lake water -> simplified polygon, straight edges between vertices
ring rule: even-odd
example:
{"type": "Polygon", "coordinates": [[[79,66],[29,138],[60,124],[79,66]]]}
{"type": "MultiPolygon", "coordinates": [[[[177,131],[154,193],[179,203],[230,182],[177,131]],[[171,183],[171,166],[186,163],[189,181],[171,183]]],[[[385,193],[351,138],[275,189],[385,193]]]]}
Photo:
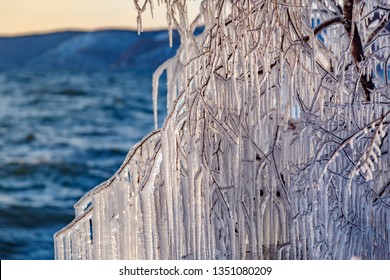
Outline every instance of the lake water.
{"type": "MultiPolygon", "coordinates": [[[[120,166],[130,148],[154,128],[151,91],[151,70],[96,73],[0,73],[0,259],[54,259],[53,234],[74,219],[73,205],[85,193],[96,185],[112,176],[120,166]]],[[[159,107],[164,108],[165,98],[160,98],[159,107]]],[[[164,119],[164,113],[160,112],[160,120],[164,119]]]]}

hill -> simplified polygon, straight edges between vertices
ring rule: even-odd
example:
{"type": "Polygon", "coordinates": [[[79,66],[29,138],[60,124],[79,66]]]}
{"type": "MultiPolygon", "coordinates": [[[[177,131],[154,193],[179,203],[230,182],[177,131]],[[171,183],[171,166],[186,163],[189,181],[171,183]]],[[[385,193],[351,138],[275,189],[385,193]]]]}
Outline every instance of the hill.
{"type": "Polygon", "coordinates": [[[159,31],[145,32],[138,35],[136,31],[122,30],[102,30],[92,32],[70,31],[14,37],[0,37],[0,71],[24,69],[33,70],[79,70],[83,71],[104,70],[119,70],[131,68],[137,65],[137,68],[145,66],[155,68],[167,59],[175,55],[178,46],[180,42],[178,34],[174,32],[174,44],[172,48],[169,47],[168,31],[159,31]]]}

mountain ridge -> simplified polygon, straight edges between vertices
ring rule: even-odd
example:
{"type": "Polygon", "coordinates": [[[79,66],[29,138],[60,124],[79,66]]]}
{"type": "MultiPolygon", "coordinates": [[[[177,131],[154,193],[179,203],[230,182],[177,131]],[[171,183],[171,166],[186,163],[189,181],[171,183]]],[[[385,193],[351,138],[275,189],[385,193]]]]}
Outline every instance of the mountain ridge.
{"type": "Polygon", "coordinates": [[[25,35],[9,37],[9,36],[0,37],[0,71],[25,69],[32,70],[78,70],[85,71],[108,70],[120,70],[129,69],[135,67],[155,68],[169,58],[175,55],[180,42],[179,35],[175,31],[173,35],[173,47],[169,48],[169,36],[167,30],[150,31],[142,32],[139,36],[137,31],[117,29],[105,29],[107,30],[87,31],[80,31],[74,30],[25,35]]]}

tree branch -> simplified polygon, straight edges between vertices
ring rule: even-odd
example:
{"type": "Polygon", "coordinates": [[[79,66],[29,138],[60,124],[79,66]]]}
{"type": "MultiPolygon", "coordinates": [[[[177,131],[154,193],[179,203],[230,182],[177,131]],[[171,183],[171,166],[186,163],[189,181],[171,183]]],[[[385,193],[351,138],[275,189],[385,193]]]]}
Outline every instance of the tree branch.
{"type": "MultiPolygon", "coordinates": [[[[362,41],[360,37],[356,23],[353,23],[354,0],[345,0],[344,3],[344,21],[343,19],[344,26],[348,34],[351,39],[351,51],[355,64],[356,68],[360,71],[360,63],[364,61],[365,57],[363,49],[362,41]]],[[[361,74],[360,82],[364,90],[365,96],[366,101],[370,101],[370,97],[371,91],[375,90],[375,86],[370,77],[368,73],[361,74]]]]}
{"type": "Polygon", "coordinates": [[[323,22],[314,28],[313,33],[314,31],[314,35],[317,35],[326,28],[335,24],[342,23],[343,23],[344,16],[338,16],[331,19],[324,22],[323,22]]]}
{"type": "MultiPolygon", "coordinates": [[[[315,37],[317,35],[325,29],[333,25],[340,23],[342,24],[343,22],[344,17],[342,16],[337,16],[320,24],[314,28],[313,33],[315,37]]],[[[304,43],[305,42],[309,41],[310,37],[309,36],[305,36],[303,39],[304,43]]]]}
{"type": "Polygon", "coordinates": [[[386,15],[385,17],[384,15],[380,23],[371,34],[370,34],[365,43],[367,45],[371,43],[375,38],[387,25],[390,21],[390,19],[387,19],[386,15]]]}

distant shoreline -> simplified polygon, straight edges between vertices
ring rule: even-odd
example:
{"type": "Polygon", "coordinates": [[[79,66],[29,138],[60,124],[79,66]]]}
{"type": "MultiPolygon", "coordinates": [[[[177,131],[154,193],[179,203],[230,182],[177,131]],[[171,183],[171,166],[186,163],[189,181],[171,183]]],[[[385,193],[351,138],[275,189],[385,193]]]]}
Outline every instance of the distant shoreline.
{"type": "MultiPolygon", "coordinates": [[[[62,33],[66,33],[70,32],[77,33],[91,33],[100,32],[115,31],[119,31],[138,32],[138,30],[136,29],[121,27],[107,27],[105,28],[89,29],[71,28],[57,29],[44,31],[28,32],[19,33],[13,34],[4,34],[0,33],[0,38],[17,38],[21,37],[42,36],[55,34],[62,33]]],[[[167,31],[169,30],[166,28],[152,28],[148,29],[143,29],[142,33],[156,32],[167,31]]]]}
{"type": "Polygon", "coordinates": [[[18,36],[4,37],[0,37],[0,70],[8,71],[17,69],[19,70],[24,69],[36,71],[41,70],[47,71],[58,70],[96,71],[107,70],[120,70],[143,66],[151,67],[155,69],[162,63],[171,57],[175,55],[180,42],[178,33],[174,31],[173,38],[173,48],[169,48],[169,34],[167,30],[145,31],[139,35],[137,30],[125,29],[101,29],[93,31],[71,30],[65,30],[56,32],[40,33],[18,36]]]}

